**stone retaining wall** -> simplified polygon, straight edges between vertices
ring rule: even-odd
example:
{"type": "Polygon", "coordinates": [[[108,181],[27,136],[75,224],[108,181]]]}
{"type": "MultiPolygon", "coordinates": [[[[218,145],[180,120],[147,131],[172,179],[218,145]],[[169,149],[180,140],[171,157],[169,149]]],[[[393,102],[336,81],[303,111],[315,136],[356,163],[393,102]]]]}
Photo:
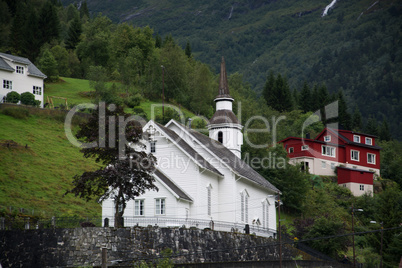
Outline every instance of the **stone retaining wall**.
{"type": "MultiPolygon", "coordinates": [[[[278,248],[273,239],[242,234],[193,229],[175,228],[177,229],[152,227],[144,228],[139,227],[118,229],[112,228],[94,227],[92,228],[29,230],[22,230],[0,231],[0,262],[3,268],[10,267],[71,267],[89,265],[98,267],[101,263],[101,249],[105,247],[108,251],[108,261],[121,260],[129,263],[143,259],[154,259],[160,256],[163,249],[170,248],[174,254],[172,258],[175,263],[187,263],[241,261],[278,260],[278,248]]],[[[282,250],[285,260],[300,254],[295,248],[284,246],[282,250]]]]}

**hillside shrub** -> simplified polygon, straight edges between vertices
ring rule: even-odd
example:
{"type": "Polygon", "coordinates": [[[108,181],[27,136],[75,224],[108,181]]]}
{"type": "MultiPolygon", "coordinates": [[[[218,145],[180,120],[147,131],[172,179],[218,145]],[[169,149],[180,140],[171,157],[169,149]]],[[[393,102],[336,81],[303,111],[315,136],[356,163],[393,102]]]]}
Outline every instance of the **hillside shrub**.
{"type": "Polygon", "coordinates": [[[11,116],[17,119],[25,119],[29,116],[29,112],[28,109],[21,107],[7,107],[2,110],[2,113],[6,115],[11,116]]]}
{"type": "Polygon", "coordinates": [[[34,94],[33,94],[29,92],[25,92],[21,94],[21,98],[20,99],[22,104],[27,105],[36,106],[36,103],[34,94]]]}
{"type": "Polygon", "coordinates": [[[11,103],[17,103],[19,102],[21,98],[20,94],[14,91],[9,92],[6,96],[6,102],[11,103]]]}

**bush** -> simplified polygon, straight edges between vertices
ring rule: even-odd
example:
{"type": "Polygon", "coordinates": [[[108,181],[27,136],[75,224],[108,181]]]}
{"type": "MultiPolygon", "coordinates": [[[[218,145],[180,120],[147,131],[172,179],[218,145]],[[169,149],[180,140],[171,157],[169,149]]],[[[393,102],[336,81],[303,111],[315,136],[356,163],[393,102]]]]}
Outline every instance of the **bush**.
{"type": "Polygon", "coordinates": [[[134,108],[135,106],[139,106],[142,98],[140,94],[137,94],[129,98],[125,101],[125,104],[130,108],[134,108]]]}
{"type": "Polygon", "coordinates": [[[2,113],[6,115],[11,116],[18,119],[24,119],[28,117],[29,115],[29,110],[21,107],[7,107],[2,110],[2,113]]]}
{"type": "Polygon", "coordinates": [[[14,91],[10,92],[6,95],[6,102],[11,103],[17,103],[19,102],[21,98],[20,94],[14,91]]]}
{"type": "Polygon", "coordinates": [[[35,98],[34,94],[33,94],[29,92],[25,92],[21,94],[21,103],[25,105],[37,106],[36,105],[35,98]]]}

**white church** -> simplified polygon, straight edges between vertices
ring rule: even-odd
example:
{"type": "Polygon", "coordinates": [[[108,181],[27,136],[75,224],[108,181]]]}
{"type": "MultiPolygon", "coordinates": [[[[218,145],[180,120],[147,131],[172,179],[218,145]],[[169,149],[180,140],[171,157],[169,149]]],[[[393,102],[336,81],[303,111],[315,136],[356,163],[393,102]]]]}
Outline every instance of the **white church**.
{"type": "MultiPolygon", "coordinates": [[[[143,128],[144,133],[150,133],[150,140],[144,141],[147,145],[146,149],[157,158],[157,169],[154,174],[159,191],[150,191],[128,203],[124,213],[124,226],[139,226],[182,227],[209,228],[214,230],[244,232],[248,229],[250,233],[254,233],[259,236],[276,236],[276,221],[275,196],[280,194],[279,190],[241,159],[241,146],[243,142],[242,126],[232,111],[232,104],[234,100],[229,93],[225,64],[222,57],[219,92],[215,99],[216,105],[216,112],[208,123],[209,137],[173,120],[169,122],[164,126],[150,120],[143,128]]],[[[108,218],[111,227],[114,222],[114,201],[110,199],[102,202],[102,219],[108,218]]]]}

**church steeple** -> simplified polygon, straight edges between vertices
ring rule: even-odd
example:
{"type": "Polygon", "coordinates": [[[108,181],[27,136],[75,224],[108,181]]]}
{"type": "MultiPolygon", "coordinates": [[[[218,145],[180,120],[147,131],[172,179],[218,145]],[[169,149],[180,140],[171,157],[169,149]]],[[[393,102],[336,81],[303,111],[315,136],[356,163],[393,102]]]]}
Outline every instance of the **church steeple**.
{"type": "Polygon", "coordinates": [[[222,98],[227,97],[231,98],[230,93],[229,95],[229,90],[227,78],[226,68],[224,58],[222,55],[220,74],[220,77],[219,92],[218,96],[215,98],[222,98]]]}
{"type": "Polygon", "coordinates": [[[242,127],[238,121],[236,116],[232,110],[232,104],[234,100],[230,95],[229,92],[226,69],[224,58],[222,56],[221,67],[219,89],[218,94],[215,99],[216,105],[216,112],[210,120],[208,126],[209,133],[209,137],[216,140],[220,142],[237,156],[240,158],[241,156],[241,146],[243,143],[243,135],[241,131],[242,127]]]}

